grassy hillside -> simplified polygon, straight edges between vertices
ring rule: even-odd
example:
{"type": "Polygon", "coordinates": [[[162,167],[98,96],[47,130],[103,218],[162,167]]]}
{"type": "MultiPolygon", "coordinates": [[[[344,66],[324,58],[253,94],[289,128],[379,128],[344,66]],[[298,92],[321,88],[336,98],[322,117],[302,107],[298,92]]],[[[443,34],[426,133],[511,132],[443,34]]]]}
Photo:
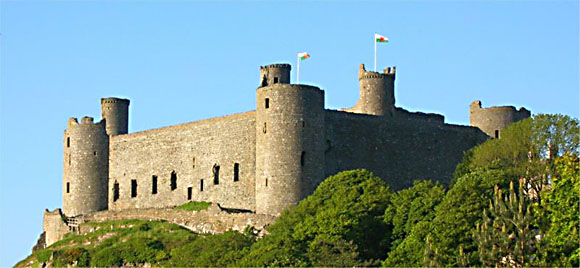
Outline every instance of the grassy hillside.
{"type": "MultiPolygon", "coordinates": [[[[229,232],[216,236],[196,234],[177,225],[158,221],[125,220],[97,223],[84,223],[88,225],[96,227],[95,231],[83,235],[69,234],[62,240],[45,249],[36,252],[16,265],[16,267],[41,267],[43,263],[55,267],[64,267],[71,265],[83,267],[90,266],[104,267],[109,266],[130,266],[148,263],[153,265],[174,266],[170,264],[180,260],[188,249],[198,245],[209,244],[218,237],[232,241],[242,241],[242,243],[251,243],[255,238],[236,232],[229,232]]],[[[233,243],[224,244],[224,250],[235,250],[237,245],[233,243]]]]}

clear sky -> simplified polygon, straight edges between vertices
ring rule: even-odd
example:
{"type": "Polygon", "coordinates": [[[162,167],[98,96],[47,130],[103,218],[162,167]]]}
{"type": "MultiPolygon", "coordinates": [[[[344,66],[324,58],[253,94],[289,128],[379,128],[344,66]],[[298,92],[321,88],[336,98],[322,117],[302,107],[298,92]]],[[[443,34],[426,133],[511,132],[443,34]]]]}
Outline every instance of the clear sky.
{"type": "Polygon", "coordinates": [[[130,132],[143,130],[251,110],[255,110],[255,90],[259,82],[259,66],[279,62],[291,63],[295,74],[296,53],[306,51],[312,56],[301,64],[301,83],[316,85],[325,90],[327,108],[335,109],[353,106],[358,98],[357,70],[361,63],[373,69],[373,34],[377,32],[388,37],[391,42],[378,45],[378,67],[397,66],[396,105],[409,110],[444,114],[447,123],[469,125],[469,104],[476,99],[482,100],[484,106],[510,105],[526,107],[534,113],[558,113],[579,117],[579,1],[538,1],[434,2],[428,1],[363,2],[239,2],[147,1],[0,1],[0,267],[10,266],[29,254],[41,231],[43,210],[61,207],[63,131],[69,117],[91,116],[100,119],[100,98],[113,96],[130,98],[130,132]]]}

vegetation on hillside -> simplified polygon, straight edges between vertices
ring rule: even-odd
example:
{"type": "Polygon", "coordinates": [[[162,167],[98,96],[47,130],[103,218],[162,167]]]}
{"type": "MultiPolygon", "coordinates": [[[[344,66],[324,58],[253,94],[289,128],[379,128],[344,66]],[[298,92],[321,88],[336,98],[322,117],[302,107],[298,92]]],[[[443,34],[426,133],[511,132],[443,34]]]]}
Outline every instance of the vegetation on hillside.
{"type": "Polygon", "coordinates": [[[178,206],[174,208],[180,210],[193,211],[197,211],[206,210],[211,204],[211,202],[202,202],[190,201],[192,202],[185,203],[179,206],[178,206]]]}
{"type": "MultiPolygon", "coordinates": [[[[82,236],[69,234],[61,241],[46,249],[36,252],[18,265],[47,263],[57,266],[116,266],[149,263],[153,265],[177,267],[186,266],[385,266],[419,267],[424,266],[578,266],[580,257],[580,220],[579,137],[578,120],[558,115],[539,115],[519,122],[502,131],[500,139],[492,139],[465,153],[463,160],[457,167],[453,181],[447,186],[431,181],[417,180],[412,187],[395,192],[383,181],[365,170],[345,171],[326,179],[311,196],[285,211],[268,229],[269,235],[259,239],[249,230],[243,233],[232,232],[216,235],[195,234],[178,226],[161,222],[123,221],[91,224],[97,227],[96,231],[82,236]]],[[[188,209],[204,209],[202,204],[195,203],[182,206],[188,209]]]]}

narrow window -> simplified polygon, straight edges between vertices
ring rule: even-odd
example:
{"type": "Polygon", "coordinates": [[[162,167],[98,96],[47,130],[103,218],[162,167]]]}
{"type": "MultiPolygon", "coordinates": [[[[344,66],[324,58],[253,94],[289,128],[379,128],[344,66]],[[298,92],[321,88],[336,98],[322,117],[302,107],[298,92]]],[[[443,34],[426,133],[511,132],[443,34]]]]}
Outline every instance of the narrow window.
{"type": "Polygon", "coordinates": [[[262,87],[267,86],[267,80],[266,76],[263,76],[262,81],[262,87]]]}
{"type": "Polygon", "coordinates": [[[263,131],[263,133],[267,133],[267,124],[268,123],[264,122],[263,131]]]}
{"type": "Polygon", "coordinates": [[[495,138],[499,138],[499,130],[495,130],[494,136],[495,138]]]}
{"type": "Polygon", "coordinates": [[[67,182],[66,185],[66,193],[70,193],[70,182],[67,182]]]}
{"type": "Polygon", "coordinates": [[[220,166],[218,165],[214,165],[213,168],[214,181],[214,185],[218,185],[219,183],[219,174],[220,166]]]}
{"type": "Polygon", "coordinates": [[[93,153],[95,157],[97,154],[97,152],[95,151],[93,153]]]}
{"type": "Polygon", "coordinates": [[[268,180],[266,177],[265,182],[265,186],[268,187],[268,180]]]}
{"type": "Polygon", "coordinates": [[[196,159],[194,156],[192,159],[192,168],[195,168],[196,164],[196,159]]]}
{"type": "Polygon", "coordinates": [[[67,147],[70,147],[70,137],[67,137],[67,147]]]}
{"type": "Polygon", "coordinates": [[[200,181],[200,192],[203,192],[204,188],[204,182],[202,178],[200,181]]]}
{"type": "Polygon", "coordinates": [[[187,194],[187,200],[191,200],[192,198],[192,187],[188,187],[187,194]]]}
{"type": "Polygon", "coordinates": [[[117,182],[115,182],[113,186],[113,202],[117,201],[119,198],[119,183],[117,182]]]}
{"type": "Polygon", "coordinates": [[[234,182],[239,181],[239,163],[234,163],[234,182]]]}
{"type": "Polygon", "coordinates": [[[278,77],[274,77],[274,84],[278,83],[279,79],[278,77]]]}
{"type": "Polygon", "coordinates": [[[170,179],[170,186],[172,191],[176,189],[177,187],[177,176],[175,172],[176,171],[172,171],[170,179]]]}
{"type": "Polygon", "coordinates": [[[70,167],[71,163],[71,156],[69,153],[68,158],[68,164],[70,167]]]}
{"type": "Polygon", "coordinates": [[[133,198],[137,196],[137,180],[131,180],[131,198],[133,198]]]}
{"type": "Polygon", "coordinates": [[[158,177],[155,175],[153,175],[152,178],[152,194],[156,194],[158,193],[157,186],[158,177]]]}
{"type": "Polygon", "coordinates": [[[305,125],[305,121],[302,121],[302,126],[304,129],[305,125]]]}
{"type": "Polygon", "coordinates": [[[301,154],[301,156],[300,160],[301,166],[304,166],[305,162],[305,154],[304,150],[301,154]]]}
{"type": "Polygon", "coordinates": [[[269,107],[269,98],[266,98],[265,101],[265,108],[268,109],[269,107]]]}

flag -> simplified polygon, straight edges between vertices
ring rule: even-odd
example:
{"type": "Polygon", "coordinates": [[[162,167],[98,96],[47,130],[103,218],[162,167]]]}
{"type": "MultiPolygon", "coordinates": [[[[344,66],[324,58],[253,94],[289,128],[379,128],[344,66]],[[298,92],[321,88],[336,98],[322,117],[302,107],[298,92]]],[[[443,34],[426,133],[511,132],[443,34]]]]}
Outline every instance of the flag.
{"type": "Polygon", "coordinates": [[[310,55],[306,52],[302,52],[304,53],[298,53],[298,58],[299,56],[300,60],[304,60],[310,57],[310,55]]]}
{"type": "Polygon", "coordinates": [[[386,37],[375,33],[375,42],[382,43],[386,43],[388,42],[388,38],[386,37]]]}

